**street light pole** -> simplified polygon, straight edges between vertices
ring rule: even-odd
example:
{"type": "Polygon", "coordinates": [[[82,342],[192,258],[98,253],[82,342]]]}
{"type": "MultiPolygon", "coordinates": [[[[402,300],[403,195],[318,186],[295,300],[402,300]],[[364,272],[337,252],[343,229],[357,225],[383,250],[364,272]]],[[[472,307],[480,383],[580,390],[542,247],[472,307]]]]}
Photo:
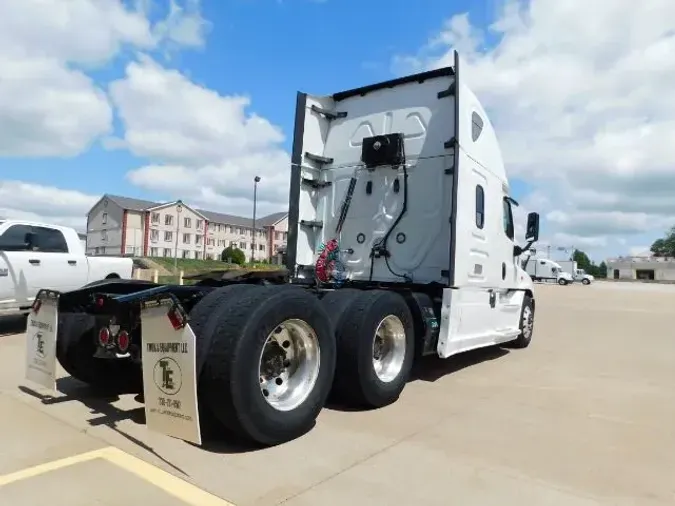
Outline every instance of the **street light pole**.
{"type": "Polygon", "coordinates": [[[255,257],[256,237],[257,233],[256,224],[257,197],[257,185],[261,179],[259,176],[255,176],[254,179],[253,209],[253,235],[252,244],[251,263],[255,262],[255,257]]]}
{"type": "Polygon", "coordinates": [[[177,277],[178,273],[177,265],[178,253],[178,243],[179,229],[180,217],[182,210],[182,201],[178,200],[177,203],[177,212],[176,233],[175,243],[174,266],[174,273],[177,277]]]}

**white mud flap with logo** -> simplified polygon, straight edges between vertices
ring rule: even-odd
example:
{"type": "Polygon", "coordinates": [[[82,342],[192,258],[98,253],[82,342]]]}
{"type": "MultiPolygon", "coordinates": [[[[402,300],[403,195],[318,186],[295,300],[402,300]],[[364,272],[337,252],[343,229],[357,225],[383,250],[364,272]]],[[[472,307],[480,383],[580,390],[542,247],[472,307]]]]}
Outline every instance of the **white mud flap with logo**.
{"type": "Polygon", "coordinates": [[[27,318],[26,343],[26,379],[48,389],[56,391],[56,341],[58,321],[58,312],[59,294],[55,292],[43,291],[36,297],[33,307],[27,318]]]}
{"type": "Polygon", "coordinates": [[[151,430],[201,445],[196,376],[195,336],[187,322],[187,317],[171,298],[158,301],[150,301],[142,303],[141,318],[143,338],[142,360],[146,422],[147,427],[151,430]]]}

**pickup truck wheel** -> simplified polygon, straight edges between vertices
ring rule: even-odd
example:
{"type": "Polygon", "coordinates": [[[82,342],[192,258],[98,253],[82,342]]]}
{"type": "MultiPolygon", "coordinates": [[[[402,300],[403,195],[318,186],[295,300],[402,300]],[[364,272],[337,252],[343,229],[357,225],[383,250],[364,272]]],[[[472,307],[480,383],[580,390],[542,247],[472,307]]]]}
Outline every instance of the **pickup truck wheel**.
{"type": "Polygon", "coordinates": [[[376,408],[385,406],[396,401],[402,392],[408,380],[414,359],[415,344],[412,314],[404,298],[397,293],[381,290],[359,292],[345,309],[336,331],[337,353],[337,364],[333,390],[336,398],[348,404],[376,408]]]}
{"type": "Polygon", "coordinates": [[[534,312],[535,306],[532,297],[526,294],[523,301],[520,318],[520,333],[516,339],[505,344],[505,347],[522,349],[527,347],[530,345],[533,334],[534,326],[534,312]]]}
{"type": "Polygon", "coordinates": [[[61,313],[59,317],[56,346],[56,356],[63,369],[73,377],[87,384],[93,388],[103,390],[110,393],[141,393],[143,389],[141,368],[129,360],[123,359],[118,360],[94,358],[96,333],[95,318],[87,313],[61,313]]]}
{"type": "Polygon", "coordinates": [[[280,444],[299,437],[311,429],[329,394],[335,370],[335,342],[328,316],[317,298],[305,290],[290,290],[283,287],[262,287],[239,297],[238,304],[226,304],[215,309],[216,316],[209,322],[206,332],[210,334],[211,344],[200,380],[201,397],[221,423],[237,434],[264,446],[280,444]]]}

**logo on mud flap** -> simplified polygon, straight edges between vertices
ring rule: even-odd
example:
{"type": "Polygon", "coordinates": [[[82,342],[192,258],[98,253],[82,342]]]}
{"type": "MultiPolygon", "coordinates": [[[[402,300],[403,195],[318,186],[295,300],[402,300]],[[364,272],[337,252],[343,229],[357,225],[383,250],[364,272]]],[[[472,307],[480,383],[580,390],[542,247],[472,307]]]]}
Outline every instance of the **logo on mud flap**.
{"type": "Polygon", "coordinates": [[[42,332],[37,332],[34,339],[36,340],[36,355],[40,358],[44,359],[46,354],[45,353],[45,340],[42,332]]]}
{"type": "Polygon", "coordinates": [[[156,385],[161,391],[167,395],[176,395],[180,390],[182,386],[182,373],[179,365],[173,358],[165,357],[158,360],[154,367],[153,374],[153,378],[156,385]]]}

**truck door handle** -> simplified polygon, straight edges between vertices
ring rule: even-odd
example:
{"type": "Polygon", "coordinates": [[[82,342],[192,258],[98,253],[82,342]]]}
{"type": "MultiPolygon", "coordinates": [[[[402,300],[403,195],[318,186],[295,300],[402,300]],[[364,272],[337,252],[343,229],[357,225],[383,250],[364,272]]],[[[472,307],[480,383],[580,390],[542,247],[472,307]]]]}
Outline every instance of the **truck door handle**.
{"type": "Polygon", "coordinates": [[[29,263],[33,265],[38,265],[40,264],[40,260],[38,259],[29,259],[29,263]]]}
{"type": "Polygon", "coordinates": [[[71,265],[76,265],[77,263],[77,261],[75,260],[68,260],[68,264],[71,265]]]}

